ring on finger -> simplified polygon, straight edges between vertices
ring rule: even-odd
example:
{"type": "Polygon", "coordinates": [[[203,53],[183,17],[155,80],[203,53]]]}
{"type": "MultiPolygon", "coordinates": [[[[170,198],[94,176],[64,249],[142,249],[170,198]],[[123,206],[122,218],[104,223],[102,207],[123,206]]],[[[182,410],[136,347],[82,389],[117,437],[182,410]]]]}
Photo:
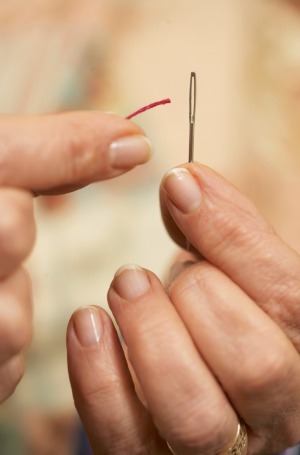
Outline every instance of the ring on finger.
{"type": "Polygon", "coordinates": [[[248,439],[247,432],[245,424],[241,421],[239,421],[238,424],[237,432],[234,440],[230,447],[227,450],[224,455],[243,455],[247,442],[248,439]]]}
{"type": "MultiPolygon", "coordinates": [[[[223,455],[243,455],[247,442],[248,439],[247,432],[245,424],[241,421],[238,422],[237,432],[235,437],[234,440],[231,445],[226,451],[223,455]]],[[[176,454],[169,443],[167,441],[167,445],[169,449],[173,455],[177,455],[176,454]]]]}
{"type": "Polygon", "coordinates": [[[173,455],[177,455],[176,454],[170,445],[168,441],[167,444],[167,445],[169,449],[173,455]]]}

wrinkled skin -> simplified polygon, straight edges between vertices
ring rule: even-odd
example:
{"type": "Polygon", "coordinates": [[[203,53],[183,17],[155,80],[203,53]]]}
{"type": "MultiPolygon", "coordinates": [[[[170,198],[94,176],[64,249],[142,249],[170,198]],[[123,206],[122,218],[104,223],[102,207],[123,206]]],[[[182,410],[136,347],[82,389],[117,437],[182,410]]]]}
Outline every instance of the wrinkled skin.
{"type": "Polygon", "coordinates": [[[242,453],[252,455],[273,454],[300,441],[300,319],[299,315],[300,257],[273,230],[247,198],[215,172],[197,163],[182,166],[164,176],[160,192],[163,219],[172,238],[184,248],[188,239],[191,245],[191,252],[182,250],[172,271],[169,282],[165,285],[150,271],[137,266],[125,266],[116,273],[108,293],[108,302],[124,340],[125,350],[121,345],[110,317],[102,308],[86,307],[75,312],[70,321],[67,336],[69,371],[76,406],[89,436],[95,455],[171,454],[171,450],[178,455],[225,454],[235,437],[239,417],[246,423],[249,442],[242,453]]]}

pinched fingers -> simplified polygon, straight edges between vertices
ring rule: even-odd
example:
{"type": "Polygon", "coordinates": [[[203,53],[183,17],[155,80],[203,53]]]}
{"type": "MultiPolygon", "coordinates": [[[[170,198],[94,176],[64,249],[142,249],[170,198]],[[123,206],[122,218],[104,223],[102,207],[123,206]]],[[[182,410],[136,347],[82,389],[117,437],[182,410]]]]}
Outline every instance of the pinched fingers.
{"type": "Polygon", "coordinates": [[[193,163],[176,169],[168,173],[163,180],[161,190],[162,212],[165,223],[172,237],[184,247],[186,236],[197,252],[201,253],[207,260],[221,270],[236,283],[266,312],[281,326],[300,351],[300,322],[298,304],[300,297],[300,257],[280,239],[247,198],[215,172],[197,163],[193,163]]]}
{"type": "Polygon", "coordinates": [[[214,375],[209,369],[199,353],[188,331],[168,297],[158,279],[151,273],[137,267],[127,267],[119,270],[108,293],[108,300],[126,343],[129,359],[141,386],[147,406],[161,435],[167,440],[178,455],[211,454],[223,453],[231,444],[235,436],[237,427],[237,416],[214,375]]]}

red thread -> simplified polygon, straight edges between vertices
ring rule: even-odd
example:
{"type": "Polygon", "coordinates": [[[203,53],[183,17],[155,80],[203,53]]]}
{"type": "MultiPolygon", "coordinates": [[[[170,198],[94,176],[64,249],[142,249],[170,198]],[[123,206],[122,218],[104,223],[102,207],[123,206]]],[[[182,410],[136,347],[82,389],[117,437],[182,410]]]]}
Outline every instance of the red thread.
{"type": "Polygon", "coordinates": [[[143,107],[136,111],[126,117],[128,120],[137,115],[144,112],[157,106],[166,104],[171,103],[171,100],[169,98],[156,102],[152,103],[144,107],[143,107]]]}

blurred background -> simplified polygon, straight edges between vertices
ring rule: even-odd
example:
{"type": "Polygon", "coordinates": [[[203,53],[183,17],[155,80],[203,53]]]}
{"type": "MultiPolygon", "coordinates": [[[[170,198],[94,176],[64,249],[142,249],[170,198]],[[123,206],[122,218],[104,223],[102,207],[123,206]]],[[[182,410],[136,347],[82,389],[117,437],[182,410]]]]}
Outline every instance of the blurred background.
{"type": "Polygon", "coordinates": [[[116,180],[93,185],[68,196],[38,198],[35,202],[38,234],[35,250],[27,263],[32,276],[35,305],[35,336],[27,357],[26,373],[14,396],[0,408],[0,455],[73,455],[78,453],[78,423],[71,395],[66,367],[65,332],[70,315],[78,306],[94,304],[106,307],[106,293],[115,270],[124,263],[133,262],[149,268],[162,277],[176,249],[164,230],[160,217],[158,201],[158,187],[163,174],[170,168],[186,161],[188,156],[188,93],[190,71],[196,71],[198,84],[195,158],[219,171],[250,197],[288,243],[300,251],[300,152],[300,3],[296,0],[162,0],[4,0],[0,6],[0,111],[2,115],[21,114],[28,115],[77,109],[112,111],[124,116],[144,105],[170,96],[172,103],[147,112],[134,119],[147,133],[154,146],[155,154],[151,162],[116,180]]]}

